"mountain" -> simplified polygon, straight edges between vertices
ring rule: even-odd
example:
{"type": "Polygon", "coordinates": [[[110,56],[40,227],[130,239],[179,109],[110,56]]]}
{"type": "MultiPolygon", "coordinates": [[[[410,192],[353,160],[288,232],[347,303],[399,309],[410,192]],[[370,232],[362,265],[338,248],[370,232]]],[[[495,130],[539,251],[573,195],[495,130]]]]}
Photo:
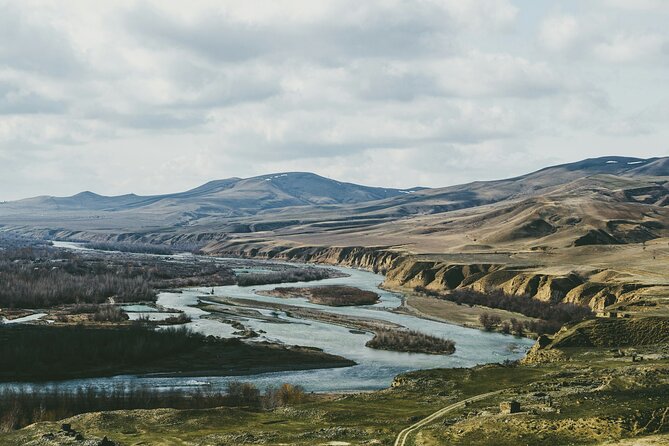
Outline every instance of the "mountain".
{"type": "Polygon", "coordinates": [[[442,252],[462,250],[549,246],[560,247],[576,245],[637,243],[658,238],[669,232],[669,158],[642,159],[619,157],[603,157],[550,167],[523,176],[497,181],[475,182],[463,185],[419,191],[412,194],[348,207],[332,217],[321,211],[303,215],[303,219],[314,219],[294,230],[301,236],[291,236],[287,227],[282,233],[307,244],[312,244],[318,239],[321,243],[338,246],[345,243],[363,245],[404,246],[418,252],[442,252]]]}
{"type": "MultiPolygon", "coordinates": [[[[668,158],[641,159],[618,157],[604,157],[551,167],[514,178],[419,191],[409,195],[339,207],[334,210],[305,208],[298,216],[287,209],[262,217],[275,220],[273,229],[254,232],[251,227],[215,234],[207,242],[204,251],[216,255],[265,257],[294,261],[339,264],[379,271],[386,275],[385,287],[409,290],[422,289],[444,293],[458,288],[487,293],[494,291],[546,301],[587,305],[598,311],[667,314],[669,298],[669,183],[668,158]]],[[[199,228],[212,230],[217,226],[210,224],[199,228]]]]}
{"type": "Polygon", "coordinates": [[[84,213],[88,211],[154,213],[167,214],[187,214],[194,218],[209,215],[223,216],[251,215],[263,210],[299,206],[312,206],[352,204],[383,199],[413,192],[423,188],[416,188],[405,190],[365,186],[333,180],[312,173],[292,172],[267,175],[250,178],[234,178],[212,181],[189,191],[171,194],[150,196],[140,196],[132,194],[109,197],[86,191],[70,197],[43,196],[7,203],[0,207],[0,214],[23,214],[27,216],[31,213],[84,213]]]}
{"type": "Polygon", "coordinates": [[[582,161],[548,167],[522,176],[507,179],[491,181],[480,181],[448,187],[423,190],[408,196],[398,196],[381,203],[374,203],[358,207],[362,211],[371,211],[382,209],[386,212],[394,212],[397,216],[413,214],[431,214],[467,208],[499,202],[504,200],[541,195],[573,181],[589,178],[599,175],[611,175],[621,177],[669,176],[669,157],[644,159],[636,158],[611,156],[588,159],[582,161]]]}
{"type": "Polygon", "coordinates": [[[660,236],[665,229],[669,199],[669,157],[645,159],[609,156],[549,167],[518,177],[493,181],[481,181],[436,189],[416,188],[405,190],[369,187],[336,181],[309,173],[280,173],[243,179],[232,178],[210,182],[186,192],[152,196],[127,195],[107,198],[87,191],[71,197],[41,197],[0,204],[0,223],[6,228],[50,237],[105,238],[165,242],[194,238],[199,243],[255,234],[304,244],[405,246],[417,251],[465,249],[507,246],[570,246],[574,244],[621,243],[649,240],[660,236]]]}

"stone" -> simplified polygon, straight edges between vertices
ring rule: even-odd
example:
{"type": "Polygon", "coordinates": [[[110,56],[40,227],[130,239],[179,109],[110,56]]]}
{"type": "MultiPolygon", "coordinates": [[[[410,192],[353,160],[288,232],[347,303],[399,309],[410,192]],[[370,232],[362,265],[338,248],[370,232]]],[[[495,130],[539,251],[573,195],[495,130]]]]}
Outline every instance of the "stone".
{"type": "Polygon", "coordinates": [[[521,407],[519,402],[517,401],[505,401],[500,404],[500,409],[503,414],[511,414],[518,413],[521,411],[521,407]]]}

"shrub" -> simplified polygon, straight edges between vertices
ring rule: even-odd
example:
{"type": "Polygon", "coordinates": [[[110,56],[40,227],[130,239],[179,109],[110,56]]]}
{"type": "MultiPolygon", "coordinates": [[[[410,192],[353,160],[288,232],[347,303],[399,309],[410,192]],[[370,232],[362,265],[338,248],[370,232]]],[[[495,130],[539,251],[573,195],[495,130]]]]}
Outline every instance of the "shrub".
{"type": "Polygon", "coordinates": [[[245,383],[238,381],[229,381],[226,386],[226,391],[230,404],[237,406],[259,407],[261,402],[260,397],[260,392],[254,384],[250,383],[245,383]]]}
{"type": "Polygon", "coordinates": [[[396,330],[382,329],[377,331],[372,339],[366,343],[367,347],[386,350],[434,354],[451,354],[455,352],[455,343],[451,340],[429,335],[411,330],[396,330]]]}
{"type": "Polygon", "coordinates": [[[505,334],[510,334],[511,332],[511,325],[509,322],[505,321],[501,324],[500,329],[500,331],[505,334]]]}
{"type": "MultiPolygon", "coordinates": [[[[589,307],[567,303],[556,303],[540,301],[527,296],[508,295],[499,290],[488,293],[482,293],[467,289],[457,289],[447,293],[440,293],[417,286],[415,290],[437,298],[454,302],[458,304],[476,305],[499,309],[522,314],[526,316],[543,320],[523,324],[516,321],[515,329],[512,321],[511,329],[518,334],[522,334],[525,328],[538,333],[555,333],[564,323],[578,322],[595,316],[589,307]]],[[[487,329],[492,329],[502,321],[486,320],[487,316],[479,322],[487,329]]]]}
{"type": "Polygon", "coordinates": [[[120,308],[116,306],[112,305],[101,305],[98,309],[93,315],[93,320],[99,322],[121,322],[129,319],[128,315],[120,308]]]}
{"type": "Polygon", "coordinates": [[[87,248],[104,251],[114,251],[134,253],[154,254],[161,255],[170,255],[175,252],[168,246],[164,245],[134,242],[92,242],[87,244],[87,248]]]}
{"type": "Polygon", "coordinates": [[[501,323],[501,318],[496,315],[492,315],[488,313],[482,313],[479,317],[479,321],[483,327],[487,331],[491,331],[501,323]]]}
{"type": "Polygon", "coordinates": [[[523,335],[525,330],[525,326],[523,322],[518,320],[514,318],[511,318],[510,321],[511,325],[511,329],[513,333],[519,336],[523,335]]]}
{"type": "Polygon", "coordinates": [[[245,273],[237,275],[237,284],[240,286],[250,286],[279,283],[306,282],[326,279],[333,276],[332,270],[321,268],[294,268],[284,271],[277,271],[266,273],[245,273]]]}
{"type": "Polygon", "coordinates": [[[184,313],[181,313],[177,316],[171,316],[167,318],[163,321],[164,323],[173,324],[184,324],[188,323],[192,321],[192,318],[188,315],[184,313]]]}

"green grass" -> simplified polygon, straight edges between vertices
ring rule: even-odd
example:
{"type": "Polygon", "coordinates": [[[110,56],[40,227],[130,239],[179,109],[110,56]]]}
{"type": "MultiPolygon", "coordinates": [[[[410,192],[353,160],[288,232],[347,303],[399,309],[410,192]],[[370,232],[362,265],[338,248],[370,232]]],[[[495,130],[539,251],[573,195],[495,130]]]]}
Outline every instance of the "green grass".
{"type": "MultiPolygon", "coordinates": [[[[619,427],[651,419],[654,411],[669,405],[669,361],[646,361],[643,377],[638,377],[632,362],[613,359],[603,350],[594,355],[574,350],[569,362],[536,366],[486,366],[469,369],[439,369],[409,373],[398,377],[399,386],[382,391],[342,396],[332,399],[324,398],[287,408],[268,411],[223,408],[195,410],[124,411],[100,414],[87,414],[71,419],[73,426],[89,436],[107,436],[123,444],[182,445],[190,444],[207,445],[289,444],[300,445],[324,444],[330,441],[345,441],[355,445],[374,440],[390,446],[399,431],[441,408],[474,395],[505,389],[503,393],[453,412],[417,433],[423,444],[511,445],[526,444],[553,446],[593,443],[587,439],[619,439],[632,434],[619,427]],[[562,411],[497,417],[499,402],[519,397],[524,409],[533,410],[533,395],[548,389],[566,389],[565,396],[555,400],[562,411]],[[609,381],[613,383],[611,388],[594,389],[609,381]],[[604,379],[611,373],[617,373],[615,381],[604,379]],[[487,413],[493,416],[478,417],[471,413],[487,413]],[[458,423],[456,429],[449,429],[453,423],[458,423]]],[[[56,423],[45,423],[0,437],[0,444],[25,441],[56,429],[56,423]]]]}

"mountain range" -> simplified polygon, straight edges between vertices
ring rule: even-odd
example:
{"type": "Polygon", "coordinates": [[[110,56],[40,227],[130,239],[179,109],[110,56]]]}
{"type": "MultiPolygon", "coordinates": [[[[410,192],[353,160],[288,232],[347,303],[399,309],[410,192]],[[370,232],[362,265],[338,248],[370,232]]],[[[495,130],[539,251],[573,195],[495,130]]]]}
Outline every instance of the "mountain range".
{"type": "Polygon", "coordinates": [[[386,285],[410,289],[421,287],[442,292],[462,287],[485,292],[496,290],[539,299],[583,304],[599,310],[651,313],[665,311],[669,290],[669,157],[645,159],[609,156],[549,167],[518,177],[494,181],[482,181],[441,188],[413,188],[405,190],[367,187],[333,180],[308,173],[281,173],[245,179],[217,180],[183,193],[143,197],[132,195],[105,197],[87,191],[71,197],[40,197],[0,204],[0,230],[43,238],[64,240],[157,243],[224,256],[244,256],[347,265],[386,273],[386,285]]]}
{"type": "Polygon", "coordinates": [[[669,156],[646,159],[610,156],[549,167],[514,178],[492,181],[480,181],[451,187],[398,189],[361,186],[302,172],[279,173],[243,179],[235,178],[213,181],[186,192],[151,196],[126,195],[109,197],[86,191],[70,197],[43,196],[0,204],[0,225],[6,229],[42,235],[82,239],[123,239],[162,242],[195,238],[200,242],[261,233],[263,237],[284,238],[298,243],[338,245],[355,244],[364,245],[402,246],[418,252],[495,247],[507,244],[535,246],[569,246],[575,244],[640,242],[662,236],[669,221],[669,156]]]}

